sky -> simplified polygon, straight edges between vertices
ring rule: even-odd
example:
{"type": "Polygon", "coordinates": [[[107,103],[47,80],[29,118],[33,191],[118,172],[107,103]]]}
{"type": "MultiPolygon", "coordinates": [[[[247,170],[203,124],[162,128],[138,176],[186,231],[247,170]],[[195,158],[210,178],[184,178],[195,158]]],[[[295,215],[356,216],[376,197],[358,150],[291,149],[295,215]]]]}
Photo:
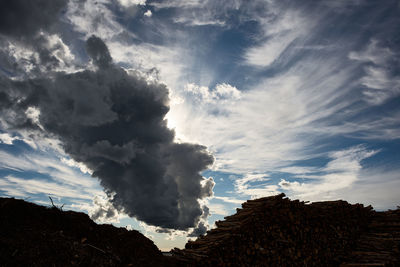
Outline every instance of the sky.
{"type": "Polygon", "coordinates": [[[6,1],[0,0],[0,197],[14,197],[49,206],[49,196],[64,209],[86,212],[95,221],[138,230],[153,240],[162,251],[184,246],[185,242],[213,227],[215,221],[233,213],[246,200],[283,193],[292,199],[315,201],[340,199],[372,206],[378,210],[393,209],[400,204],[400,1],[338,0],[303,1],[285,0],[203,0],[112,0],[68,0],[6,1]]]}

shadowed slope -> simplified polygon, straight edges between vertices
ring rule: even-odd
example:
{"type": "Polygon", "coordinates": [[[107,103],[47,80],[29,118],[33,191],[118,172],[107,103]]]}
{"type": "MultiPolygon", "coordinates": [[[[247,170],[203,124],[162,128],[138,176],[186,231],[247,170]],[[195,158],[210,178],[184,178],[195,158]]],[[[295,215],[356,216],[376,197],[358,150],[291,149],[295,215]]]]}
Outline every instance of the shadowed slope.
{"type": "Polygon", "coordinates": [[[73,265],[84,266],[163,266],[167,265],[166,260],[173,260],[163,256],[153,242],[135,230],[129,231],[124,228],[117,228],[111,225],[99,225],[93,222],[86,214],[72,211],[62,211],[54,207],[48,208],[20,200],[8,198],[0,198],[0,266],[69,266],[73,265]]]}

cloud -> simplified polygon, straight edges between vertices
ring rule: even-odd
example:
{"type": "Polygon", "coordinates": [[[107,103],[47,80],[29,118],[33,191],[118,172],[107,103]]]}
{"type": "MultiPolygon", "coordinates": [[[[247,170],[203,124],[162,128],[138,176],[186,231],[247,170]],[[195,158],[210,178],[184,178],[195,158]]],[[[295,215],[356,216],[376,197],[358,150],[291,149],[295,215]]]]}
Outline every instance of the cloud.
{"type": "Polygon", "coordinates": [[[286,48],[298,37],[298,33],[294,30],[293,33],[288,33],[277,36],[271,37],[269,40],[262,44],[251,48],[246,52],[245,57],[247,63],[259,67],[266,67],[272,64],[276,60],[277,60],[286,48]]]}
{"type": "Polygon", "coordinates": [[[203,1],[195,0],[184,1],[174,0],[169,0],[165,1],[154,1],[150,4],[160,9],[167,8],[180,8],[199,7],[204,6],[205,3],[203,1]]]}
{"type": "Polygon", "coordinates": [[[206,232],[210,227],[210,226],[207,221],[208,218],[210,214],[210,210],[207,206],[203,206],[203,212],[197,225],[191,232],[189,232],[187,236],[190,237],[196,237],[202,235],[204,235],[206,232]]]}
{"type": "Polygon", "coordinates": [[[128,7],[136,5],[144,5],[146,4],[146,0],[118,0],[119,4],[125,7],[128,7]]]}
{"type": "MultiPolygon", "coordinates": [[[[20,173],[27,172],[36,173],[50,177],[50,179],[59,184],[59,186],[64,186],[64,185],[77,191],[76,197],[79,198],[83,195],[90,195],[101,192],[98,189],[98,183],[94,180],[82,175],[83,174],[65,165],[63,159],[59,159],[58,154],[54,154],[47,146],[45,150],[38,150],[34,152],[29,152],[19,155],[14,155],[0,150],[0,169],[7,171],[13,171],[14,176],[19,176],[15,173],[20,173]]],[[[48,192],[41,192],[45,194],[48,192]]]]}
{"type": "Polygon", "coordinates": [[[218,196],[214,196],[213,199],[215,199],[222,200],[223,202],[235,204],[241,204],[247,200],[243,199],[239,199],[228,197],[218,196]]]}
{"type": "Polygon", "coordinates": [[[326,166],[318,170],[319,174],[308,173],[307,175],[300,175],[300,177],[312,180],[309,182],[297,182],[299,181],[290,182],[282,179],[279,185],[282,189],[289,191],[292,196],[307,200],[330,199],[332,198],[331,194],[349,187],[353,185],[361,178],[360,175],[362,168],[361,162],[366,159],[375,155],[379,151],[368,150],[363,146],[359,145],[348,149],[331,152],[329,156],[331,160],[327,164],[326,166]]]}
{"type": "Polygon", "coordinates": [[[227,210],[226,206],[222,204],[216,204],[212,203],[214,204],[208,204],[208,205],[210,209],[210,213],[214,215],[218,215],[227,216],[229,215],[229,210],[227,210]]]}
{"type": "MultiPolygon", "coordinates": [[[[345,1],[298,4],[294,1],[165,1],[149,1],[150,9],[133,6],[146,1],[119,1],[88,0],[84,1],[69,1],[66,13],[62,15],[63,23],[71,23],[63,34],[54,32],[59,27],[54,16],[45,27],[35,25],[23,39],[12,33],[1,33],[0,48],[0,89],[1,128],[9,127],[11,137],[36,138],[33,147],[50,139],[58,138],[71,157],[63,156],[63,163],[100,176],[106,190],[119,192],[112,201],[114,208],[123,209],[122,202],[129,202],[131,213],[159,225],[173,224],[173,216],[183,230],[185,220],[201,231],[208,227],[202,221],[205,209],[195,200],[212,195],[212,182],[174,165],[179,161],[185,164],[199,161],[199,166],[190,166],[197,170],[208,165],[205,147],[190,145],[184,142],[205,144],[216,156],[215,170],[238,174],[234,187],[244,196],[258,197],[276,193],[284,187],[304,184],[296,193],[310,186],[324,192],[324,185],[331,181],[352,187],[362,181],[360,173],[365,169],[356,170],[358,160],[345,154],[341,155],[352,162],[352,166],[341,166],[335,155],[337,139],[352,140],[347,149],[358,143],[398,139],[400,112],[395,108],[383,114],[370,111],[398,96],[398,75],[392,67],[397,61],[397,48],[390,43],[386,29],[392,28],[386,19],[382,21],[367,10],[359,9],[360,1],[345,1]],[[203,52],[213,52],[227,36],[234,32],[241,41],[240,48],[226,63],[233,68],[223,80],[208,67],[218,61],[220,54],[214,53],[212,58],[193,52],[193,45],[203,52]],[[330,158],[332,170],[294,165],[299,160],[322,159],[330,158]],[[286,178],[280,185],[268,175],[274,172],[287,173],[300,179],[286,178]],[[152,125],[139,121],[139,127],[128,126],[142,116],[154,119],[152,125]],[[130,140],[124,133],[114,138],[119,129],[135,132],[130,140]],[[156,219],[151,211],[161,210],[167,214],[167,221],[161,221],[162,211],[156,219]],[[91,64],[83,69],[74,60],[86,63],[88,54],[91,64]],[[129,15],[129,20],[114,13],[115,8],[129,15]],[[151,19],[143,18],[143,11],[155,11],[151,19]],[[87,56],[83,51],[83,42],[95,33],[86,44],[87,56]],[[131,103],[135,93],[143,103],[131,103]],[[74,35],[82,40],[70,41],[71,27],[74,35]],[[359,23],[350,23],[357,13],[359,23]],[[147,171],[162,165],[162,171],[147,171]],[[191,189],[196,193],[188,199],[187,194],[191,189]],[[175,127],[176,135],[164,125],[175,127]],[[185,155],[205,156],[199,160],[185,155]],[[203,38],[204,28],[211,38],[203,38]],[[129,28],[133,20],[139,24],[129,28]],[[317,175],[316,171],[326,171],[323,175],[317,175]],[[114,171],[105,172],[111,165],[114,171]],[[374,32],[370,40],[363,40],[374,32]],[[166,82],[166,86],[161,85],[158,80],[166,82]],[[154,105],[147,105],[150,98],[154,105]],[[110,179],[114,175],[122,179],[110,179]],[[29,37],[32,45],[25,41],[29,37]],[[185,182],[186,175],[192,177],[185,182]],[[136,167],[129,167],[133,161],[136,167]]],[[[225,198],[218,200],[239,205],[238,200],[225,198]]],[[[11,166],[4,158],[6,166],[20,171],[24,166],[11,166]]],[[[330,196],[346,190],[340,186],[330,196]]]]}
{"type": "Polygon", "coordinates": [[[92,206],[88,209],[88,213],[91,219],[99,223],[118,223],[120,220],[124,215],[114,207],[111,201],[105,197],[97,196],[95,196],[93,200],[93,206],[92,206]]]}
{"type": "MultiPolygon", "coordinates": [[[[83,1],[69,1],[67,10],[64,17],[69,21],[74,31],[79,32],[85,40],[94,34],[105,41],[122,34],[133,37],[134,35],[127,31],[125,29],[122,25],[115,20],[115,16],[109,7],[110,1],[106,0],[87,0],[83,1]]],[[[137,1],[121,0],[121,2],[128,4],[141,2],[143,1],[137,1]]]]}
{"type": "Polygon", "coordinates": [[[62,9],[66,7],[67,0],[41,0],[33,1],[16,0],[12,1],[1,1],[0,6],[0,33],[17,39],[21,38],[32,37],[40,30],[48,31],[58,19],[59,14],[62,9]]]}
{"type": "Polygon", "coordinates": [[[129,73],[113,64],[107,47],[100,38],[93,36],[87,40],[86,47],[93,64],[93,70],[86,70],[69,74],[58,72],[39,78],[17,81],[2,79],[8,86],[0,89],[13,103],[10,107],[3,109],[2,117],[7,127],[22,129],[43,135],[48,135],[60,140],[63,148],[74,161],[85,164],[100,181],[115,208],[149,224],[165,228],[186,230],[197,225],[205,210],[200,205],[198,200],[212,195],[213,181],[202,177],[199,173],[213,163],[213,158],[203,145],[174,142],[174,132],[168,128],[164,118],[169,109],[168,102],[168,90],[165,85],[155,82],[150,83],[136,73],[129,73]],[[29,107],[40,111],[36,121],[28,117],[26,111],[29,107]]]}
{"type": "Polygon", "coordinates": [[[388,47],[384,47],[380,45],[378,40],[374,39],[371,39],[364,50],[360,51],[351,51],[348,56],[350,59],[365,62],[371,62],[377,65],[386,64],[395,54],[388,47]]]}
{"type": "Polygon", "coordinates": [[[228,101],[237,100],[241,98],[241,92],[235,87],[227,83],[217,84],[213,90],[211,90],[205,86],[199,86],[193,83],[189,83],[185,86],[184,90],[189,94],[200,101],[204,102],[213,103],[219,103],[222,101],[228,101]]]}
{"type": "Polygon", "coordinates": [[[92,175],[93,171],[87,168],[83,163],[77,162],[70,158],[61,158],[61,162],[71,167],[78,168],[82,173],[86,173],[92,175]]]}
{"type": "MultiPolygon", "coordinates": [[[[294,197],[301,198],[305,200],[315,201],[328,200],[344,199],[352,203],[362,203],[365,205],[371,205],[378,210],[395,209],[400,202],[398,191],[400,183],[399,169],[385,166],[381,166],[376,168],[365,167],[361,168],[357,167],[357,160],[353,161],[353,168],[341,168],[345,175],[341,177],[338,185],[329,189],[329,181],[334,175],[322,176],[322,180],[318,180],[319,185],[314,187],[311,183],[307,183],[291,182],[283,180],[279,183],[282,189],[288,189],[287,193],[294,197]],[[345,182],[347,185],[343,186],[345,182]]],[[[336,172],[337,177],[340,177],[340,172],[336,172]]]]}
{"type": "Polygon", "coordinates": [[[14,140],[19,140],[19,138],[15,136],[11,136],[10,134],[6,133],[0,133],[0,143],[9,144],[7,145],[12,145],[14,140]]]}
{"type": "Polygon", "coordinates": [[[321,1],[321,4],[339,13],[347,13],[352,11],[355,7],[360,6],[367,4],[368,4],[368,2],[360,0],[348,0],[350,1],[344,0],[339,0],[335,1],[323,0],[325,1],[321,1]]]}
{"type": "Polygon", "coordinates": [[[250,2],[245,0],[223,1],[206,0],[206,1],[191,0],[187,1],[171,0],[162,1],[158,0],[147,3],[150,5],[156,10],[164,10],[171,11],[173,15],[172,21],[175,23],[182,24],[189,27],[194,27],[211,26],[223,28],[229,28],[233,26],[238,26],[235,24],[254,20],[262,17],[266,14],[262,14],[272,1],[255,0],[250,2]]]}
{"type": "Polygon", "coordinates": [[[360,203],[371,204],[376,209],[395,209],[399,206],[400,200],[398,193],[398,189],[400,185],[400,177],[398,168],[390,168],[383,166],[376,168],[366,168],[362,170],[359,175],[359,181],[352,186],[336,192],[336,196],[333,197],[337,199],[345,198],[354,203],[360,203]]]}
{"type": "Polygon", "coordinates": [[[263,174],[248,174],[243,177],[239,178],[234,181],[235,191],[240,194],[247,196],[249,196],[253,199],[273,195],[275,195],[279,193],[277,185],[269,184],[268,181],[270,180],[267,175],[263,174]]]}
{"type": "Polygon", "coordinates": [[[398,138],[399,127],[396,121],[400,116],[397,109],[384,114],[365,115],[373,103],[366,102],[360,103],[364,93],[360,89],[358,71],[360,67],[359,61],[347,60],[348,51],[343,51],[336,49],[322,57],[317,53],[313,53],[272,75],[260,79],[246,90],[240,90],[240,98],[223,101],[212,98],[212,93],[208,87],[192,84],[187,85],[186,92],[180,95],[185,101],[171,107],[170,116],[174,118],[174,125],[182,140],[199,142],[209,147],[216,157],[215,169],[238,174],[273,172],[285,167],[292,166],[293,162],[321,157],[332,148],[323,148],[323,144],[329,144],[331,138],[356,138],[364,140],[392,140],[398,138]]]}
{"type": "Polygon", "coordinates": [[[263,18],[259,18],[260,27],[262,28],[262,32],[261,36],[257,36],[256,44],[245,51],[244,58],[246,63],[258,67],[266,67],[274,63],[293,42],[297,39],[304,37],[310,28],[312,28],[313,23],[307,20],[306,17],[290,8],[287,8],[285,12],[274,3],[270,3],[268,11],[263,18]]]}
{"type": "Polygon", "coordinates": [[[60,18],[67,7],[68,0],[43,0],[26,2],[26,1],[17,0],[12,2],[6,1],[2,1],[1,5],[0,24],[0,56],[2,59],[2,72],[15,78],[32,77],[43,71],[56,70],[73,71],[72,63],[75,59],[69,48],[63,41],[59,34],[59,30],[61,26],[60,18]]]}
{"type": "Polygon", "coordinates": [[[367,45],[365,49],[358,52],[353,51],[348,54],[350,59],[361,62],[364,67],[365,75],[360,79],[360,83],[364,88],[364,96],[366,101],[374,105],[379,105],[383,103],[388,99],[396,96],[400,94],[400,76],[392,71],[393,64],[398,64],[400,60],[399,56],[388,47],[382,46],[377,39],[372,39],[367,45]]]}
{"type": "Polygon", "coordinates": [[[111,66],[112,60],[108,49],[104,42],[98,37],[96,36],[92,36],[87,40],[86,45],[86,50],[89,56],[93,61],[93,62],[97,67],[102,68],[106,68],[111,66]]]}
{"type": "Polygon", "coordinates": [[[35,179],[25,179],[12,176],[7,176],[0,179],[1,192],[2,190],[6,195],[15,197],[27,197],[31,195],[40,194],[44,194],[63,198],[82,199],[90,199],[93,197],[88,194],[82,194],[80,190],[69,185],[64,185],[54,182],[47,181],[35,179]]]}
{"type": "Polygon", "coordinates": [[[147,10],[144,14],[144,16],[149,17],[153,16],[152,15],[152,14],[151,10],[147,10]]]}
{"type": "Polygon", "coordinates": [[[208,227],[206,222],[204,221],[200,221],[198,225],[192,232],[188,234],[188,237],[197,237],[201,235],[204,235],[207,231],[208,227]]]}
{"type": "Polygon", "coordinates": [[[213,93],[213,97],[219,99],[239,99],[241,96],[241,94],[239,90],[235,87],[231,85],[226,83],[221,83],[223,84],[217,84],[213,93]]]}

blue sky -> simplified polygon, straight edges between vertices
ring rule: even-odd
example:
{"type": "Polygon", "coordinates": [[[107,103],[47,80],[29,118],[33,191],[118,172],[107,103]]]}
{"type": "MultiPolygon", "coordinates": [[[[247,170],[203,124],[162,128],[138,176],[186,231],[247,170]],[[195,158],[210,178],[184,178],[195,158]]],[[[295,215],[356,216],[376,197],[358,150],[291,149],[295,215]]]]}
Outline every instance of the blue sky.
{"type": "MultiPolygon", "coordinates": [[[[58,71],[73,73],[85,68],[89,58],[85,51],[85,41],[92,35],[98,36],[106,44],[115,63],[129,72],[137,72],[150,81],[163,82],[169,90],[170,110],[166,117],[170,128],[174,129],[176,142],[202,143],[214,155],[215,161],[211,168],[201,173],[205,178],[214,177],[213,196],[198,201],[209,207],[211,215],[206,219],[207,226],[211,228],[214,222],[232,213],[247,199],[272,195],[284,192],[291,198],[313,201],[344,199],[352,203],[360,202],[381,209],[393,208],[400,204],[400,51],[400,1],[341,1],[239,1],[196,1],[97,0],[75,1],[70,0],[59,21],[56,32],[42,33],[52,54],[61,62],[58,71]]],[[[21,198],[42,204],[49,204],[48,195],[67,208],[87,212],[91,215],[100,209],[111,213],[98,218],[98,222],[109,222],[138,229],[153,239],[161,249],[183,246],[187,239],[185,230],[161,234],[158,228],[130,218],[113,209],[97,179],[90,176],[91,170],[71,158],[63,149],[60,141],[50,136],[33,137],[29,131],[7,128],[2,118],[0,138],[0,195],[21,198]]],[[[9,40],[1,52],[9,57],[0,63],[1,76],[19,78],[7,63],[14,60],[24,72],[30,74],[31,68],[29,58],[38,53],[32,48],[9,40]]],[[[40,111],[32,108],[25,112],[34,120],[40,121],[40,111]]]]}

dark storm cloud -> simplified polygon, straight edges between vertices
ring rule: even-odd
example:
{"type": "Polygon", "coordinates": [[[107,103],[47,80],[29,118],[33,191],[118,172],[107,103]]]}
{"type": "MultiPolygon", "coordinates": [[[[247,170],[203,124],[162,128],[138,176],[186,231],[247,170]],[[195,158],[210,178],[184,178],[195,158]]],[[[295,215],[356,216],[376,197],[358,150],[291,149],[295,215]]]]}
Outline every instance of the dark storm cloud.
{"type": "Polygon", "coordinates": [[[52,53],[46,38],[47,34],[52,33],[57,33],[59,20],[61,14],[66,8],[68,0],[11,0],[0,0],[0,58],[3,64],[3,71],[9,72],[15,75],[21,74],[21,69],[20,62],[15,62],[13,55],[8,55],[4,48],[8,46],[8,42],[16,43],[33,51],[37,52],[38,58],[32,57],[29,60],[33,67],[32,73],[40,72],[43,69],[47,71],[59,66],[60,62],[52,53]]]}
{"type": "Polygon", "coordinates": [[[10,107],[2,106],[2,118],[10,127],[32,129],[54,136],[60,140],[66,152],[74,159],[87,165],[112,199],[113,206],[151,225],[167,228],[184,230],[197,225],[200,219],[207,212],[197,200],[211,195],[214,183],[211,178],[206,180],[199,173],[213,163],[213,159],[204,146],[186,143],[174,143],[174,132],[168,128],[164,118],[169,109],[168,90],[165,85],[157,83],[149,83],[136,73],[130,74],[113,64],[108,49],[101,39],[93,36],[87,41],[87,52],[98,69],[94,71],[87,70],[71,74],[54,73],[49,77],[45,77],[20,81],[1,80],[0,101],[7,103],[10,107]],[[39,125],[26,115],[26,110],[31,107],[40,110],[39,125]]]}
{"type": "Polygon", "coordinates": [[[203,235],[207,232],[207,228],[204,222],[200,222],[196,228],[187,236],[190,237],[197,237],[201,235],[203,235]]]}
{"type": "Polygon", "coordinates": [[[88,54],[92,59],[93,60],[95,65],[96,65],[100,68],[104,68],[108,67],[112,63],[112,59],[109,52],[107,47],[103,41],[99,38],[95,36],[93,36],[87,40],[86,45],[86,49],[88,54]]]}
{"type": "Polygon", "coordinates": [[[54,22],[58,20],[59,13],[67,5],[67,0],[34,0],[36,1],[28,0],[0,0],[0,33],[6,35],[17,38],[25,37],[29,37],[35,34],[40,30],[48,31],[52,26],[54,22]]]}
{"type": "Polygon", "coordinates": [[[197,237],[201,235],[204,235],[207,231],[206,221],[209,215],[210,215],[209,210],[210,209],[206,206],[203,206],[203,215],[202,215],[199,223],[195,229],[193,229],[193,231],[188,234],[188,237],[197,237]]]}

